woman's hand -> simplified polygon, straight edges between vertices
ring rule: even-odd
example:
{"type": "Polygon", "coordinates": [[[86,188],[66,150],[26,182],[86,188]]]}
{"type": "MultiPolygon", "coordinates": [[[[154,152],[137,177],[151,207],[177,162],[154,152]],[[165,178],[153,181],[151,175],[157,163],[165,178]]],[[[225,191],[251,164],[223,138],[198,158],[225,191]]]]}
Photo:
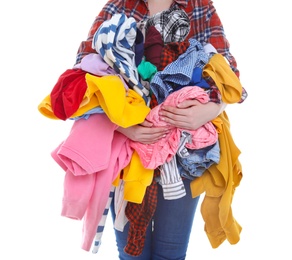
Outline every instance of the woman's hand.
{"type": "Polygon", "coordinates": [[[166,135],[169,131],[167,128],[163,127],[153,127],[153,124],[146,120],[141,124],[137,125],[136,125],[126,128],[118,127],[117,131],[123,134],[133,141],[136,141],[145,144],[149,144],[157,142],[160,139],[166,136],[166,135]]]}
{"type": "Polygon", "coordinates": [[[226,105],[225,103],[217,104],[213,102],[210,102],[203,104],[196,100],[185,100],[176,107],[162,105],[160,111],[159,116],[160,114],[160,119],[176,127],[184,129],[195,130],[215,118],[225,109],[226,105]]]}

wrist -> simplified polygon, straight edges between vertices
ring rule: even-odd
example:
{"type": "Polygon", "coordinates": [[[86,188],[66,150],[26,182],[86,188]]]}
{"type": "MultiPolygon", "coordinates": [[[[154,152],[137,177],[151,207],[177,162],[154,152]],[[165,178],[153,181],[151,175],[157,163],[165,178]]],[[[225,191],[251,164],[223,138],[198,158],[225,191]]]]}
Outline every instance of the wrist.
{"type": "Polygon", "coordinates": [[[227,104],[222,101],[221,102],[219,105],[219,110],[217,116],[223,112],[227,106],[227,104]]]}

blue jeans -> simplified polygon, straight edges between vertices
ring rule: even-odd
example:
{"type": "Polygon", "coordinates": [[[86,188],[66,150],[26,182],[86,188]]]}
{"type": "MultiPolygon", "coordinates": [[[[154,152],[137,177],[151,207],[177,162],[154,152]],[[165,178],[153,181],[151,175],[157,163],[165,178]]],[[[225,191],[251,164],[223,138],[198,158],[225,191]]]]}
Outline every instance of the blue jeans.
{"type": "MultiPolygon", "coordinates": [[[[116,240],[120,260],[181,260],[185,259],[194,217],[199,198],[200,197],[192,198],[190,188],[190,180],[183,180],[187,195],[181,198],[174,200],[165,200],[163,197],[163,192],[162,187],[158,184],[158,199],[156,211],[153,218],[153,223],[149,225],[146,234],[145,245],[142,254],[138,256],[132,256],[124,252],[124,247],[126,246],[129,226],[129,222],[125,227],[123,232],[115,230],[116,240]]],[[[113,219],[115,218],[113,202],[111,208],[113,219]]]]}

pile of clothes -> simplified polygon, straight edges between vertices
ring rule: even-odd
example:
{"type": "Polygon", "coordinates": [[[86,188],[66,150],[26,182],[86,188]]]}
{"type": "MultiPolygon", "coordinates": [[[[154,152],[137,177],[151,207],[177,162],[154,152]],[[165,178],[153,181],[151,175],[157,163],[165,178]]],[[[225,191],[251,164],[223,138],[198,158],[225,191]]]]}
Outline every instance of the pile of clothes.
{"type": "Polygon", "coordinates": [[[188,18],[184,11],[174,7],[139,23],[123,14],[115,14],[112,18],[101,25],[93,37],[92,48],[97,51],[84,57],[80,63],[62,73],[52,90],[39,104],[38,111],[47,118],[58,120],[74,120],[70,133],[50,154],[65,172],[64,181],[64,192],[61,216],[84,221],[82,248],[87,251],[98,252],[110,202],[115,199],[116,215],[115,228],[121,231],[128,220],[130,224],[129,239],[125,251],[137,256],[142,252],[146,229],[155,211],[156,206],[157,184],[162,185],[165,199],[175,199],[185,196],[182,178],[190,178],[193,197],[206,193],[200,209],[205,222],[205,230],[212,246],[217,247],[226,239],[233,244],[238,242],[241,228],[233,216],[231,206],[234,192],[242,177],[241,165],[238,159],[240,151],[234,142],[230,130],[230,125],[226,112],[221,113],[217,118],[194,131],[188,131],[170,126],[160,120],[158,114],[162,104],[174,106],[188,99],[196,99],[203,103],[210,102],[210,92],[215,93],[217,98],[228,104],[240,102],[245,94],[238,78],[222,55],[218,53],[211,44],[201,43],[194,38],[186,40],[189,30],[188,18]],[[118,127],[128,127],[142,123],[146,119],[155,125],[169,127],[169,134],[156,143],[147,145],[132,141],[117,131],[118,127]]]}

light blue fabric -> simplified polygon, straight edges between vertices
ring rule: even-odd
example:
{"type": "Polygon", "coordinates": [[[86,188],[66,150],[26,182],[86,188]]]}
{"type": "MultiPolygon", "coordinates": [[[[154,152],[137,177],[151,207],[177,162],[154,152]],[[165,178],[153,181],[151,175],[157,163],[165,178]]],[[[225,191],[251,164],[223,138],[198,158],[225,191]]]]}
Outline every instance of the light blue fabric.
{"type": "Polygon", "coordinates": [[[192,150],[193,149],[187,149],[188,153],[187,155],[183,157],[176,155],[177,159],[177,166],[182,177],[185,177],[191,180],[192,180],[196,177],[200,177],[206,169],[208,169],[212,164],[216,163],[218,164],[220,160],[220,150],[219,141],[218,141],[213,145],[205,148],[192,150]]]}
{"type": "Polygon", "coordinates": [[[90,115],[98,113],[104,113],[104,111],[101,107],[97,106],[99,107],[96,107],[92,109],[89,110],[80,116],[74,117],[75,118],[70,118],[70,120],[78,120],[82,118],[87,119],[88,119],[90,115]]]}
{"type": "Polygon", "coordinates": [[[194,69],[197,67],[202,69],[209,61],[209,56],[205,51],[201,43],[192,37],[189,41],[190,45],[186,51],[186,52],[180,55],[177,60],[174,61],[165,67],[163,71],[160,71],[155,74],[150,83],[150,87],[157,100],[158,104],[161,104],[165,100],[167,96],[173,92],[176,87],[184,86],[188,86],[191,81],[194,69]]]}

